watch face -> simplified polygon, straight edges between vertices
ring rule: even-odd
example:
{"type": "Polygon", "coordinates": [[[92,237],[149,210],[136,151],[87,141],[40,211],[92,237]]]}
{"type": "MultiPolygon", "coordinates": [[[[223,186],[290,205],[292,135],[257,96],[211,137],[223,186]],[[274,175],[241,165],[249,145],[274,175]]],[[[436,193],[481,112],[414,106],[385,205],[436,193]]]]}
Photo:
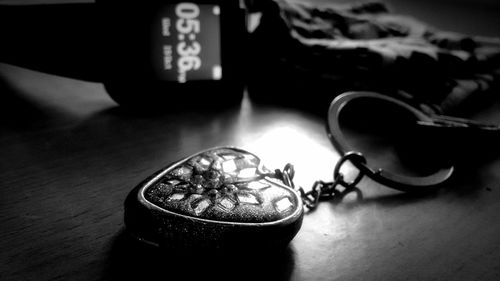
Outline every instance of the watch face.
{"type": "Polygon", "coordinates": [[[220,21],[221,9],[219,5],[211,4],[198,4],[191,2],[180,2],[162,6],[154,22],[153,49],[152,59],[156,76],[161,80],[182,83],[190,81],[209,80],[222,80],[221,51],[221,40],[220,21]]]}

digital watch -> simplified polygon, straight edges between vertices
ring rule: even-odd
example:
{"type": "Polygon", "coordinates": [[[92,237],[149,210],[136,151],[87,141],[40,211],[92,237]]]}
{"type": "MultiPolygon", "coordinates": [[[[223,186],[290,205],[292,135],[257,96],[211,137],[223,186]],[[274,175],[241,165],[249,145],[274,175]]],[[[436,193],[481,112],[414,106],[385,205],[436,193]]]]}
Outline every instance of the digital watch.
{"type": "Polygon", "coordinates": [[[129,0],[102,0],[97,2],[105,30],[103,38],[106,48],[108,70],[104,75],[105,86],[110,95],[119,103],[129,105],[149,105],[156,102],[171,102],[206,103],[219,104],[241,99],[243,91],[243,64],[246,33],[245,11],[238,0],[154,1],[145,3],[129,0]]]}
{"type": "Polygon", "coordinates": [[[241,100],[243,88],[245,49],[247,35],[245,10],[240,0],[190,0],[186,1],[166,0],[137,1],[131,0],[99,0],[95,3],[34,5],[0,5],[0,35],[4,39],[0,47],[0,61],[69,77],[88,79],[103,82],[110,96],[122,105],[141,106],[164,106],[167,102],[172,109],[197,104],[217,105],[241,100]]]}

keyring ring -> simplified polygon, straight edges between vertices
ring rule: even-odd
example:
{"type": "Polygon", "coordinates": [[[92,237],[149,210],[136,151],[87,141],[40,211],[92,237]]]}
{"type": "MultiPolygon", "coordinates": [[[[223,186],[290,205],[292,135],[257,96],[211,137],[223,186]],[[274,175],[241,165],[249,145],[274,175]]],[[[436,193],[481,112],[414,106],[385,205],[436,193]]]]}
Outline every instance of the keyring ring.
{"type": "MultiPolygon", "coordinates": [[[[347,141],[340,127],[339,121],[339,117],[346,105],[356,99],[364,99],[386,103],[400,110],[403,110],[414,118],[415,121],[431,121],[429,116],[413,107],[399,100],[387,96],[372,92],[347,92],[334,99],[329,108],[327,124],[328,136],[335,147],[342,155],[355,150],[347,141]]],[[[418,177],[392,173],[381,168],[371,168],[367,162],[359,161],[353,161],[354,166],[360,170],[360,172],[379,183],[395,189],[408,192],[423,191],[435,187],[449,179],[455,168],[450,164],[444,163],[436,172],[430,175],[418,177]]]]}

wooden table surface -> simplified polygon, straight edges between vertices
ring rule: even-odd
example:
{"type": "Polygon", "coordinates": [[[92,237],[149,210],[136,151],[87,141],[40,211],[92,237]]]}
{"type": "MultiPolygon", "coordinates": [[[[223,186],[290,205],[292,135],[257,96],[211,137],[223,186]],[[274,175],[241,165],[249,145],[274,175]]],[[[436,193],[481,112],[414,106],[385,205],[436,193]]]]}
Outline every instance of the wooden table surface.
{"type": "MultiPolygon", "coordinates": [[[[458,171],[454,178],[437,192],[424,196],[412,196],[389,189],[365,178],[359,185],[364,197],[360,200],[349,198],[341,202],[323,202],[316,211],[305,215],[302,229],[284,253],[270,257],[231,256],[208,260],[197,257],[180,258],[165,252],[137,245],[124,234],[123,203],[129,191],[144,178],[172,161],[210,147],[228,145],[242,147],[260,156],[268,167],[279,168],[289,162],[296,166],[296,183],[307,188],[317,179],[330,181],[334,163],[340,158],[325,133],[325,113],[313,113],[301,109],[253,103],[247,96],[239,103],[218,111],[196,110],[148,116],[123,111],[109,98],[101,84],[81,81],[37,72],[5,64],[0,65],[0,280],[174,280],[182,277],[187,279],[310,280],[500,280],[500,156],[458,171]]],[[[496,102],[475,115],[477,119],[500,123],[500,103],[496,102]]],[[[486,33],[493,30],[490,23],[474,19],[463,19],[458,26],[468,26],[469,31],[488,25],[486,33]]],[[[446,27],[452,20],[437,17],[432,19],[446,27]]],[[[449,15],[462,15],[463,9],[449,15]]],[[[494,17],[489,21],[499,24],[494,17]]]]}

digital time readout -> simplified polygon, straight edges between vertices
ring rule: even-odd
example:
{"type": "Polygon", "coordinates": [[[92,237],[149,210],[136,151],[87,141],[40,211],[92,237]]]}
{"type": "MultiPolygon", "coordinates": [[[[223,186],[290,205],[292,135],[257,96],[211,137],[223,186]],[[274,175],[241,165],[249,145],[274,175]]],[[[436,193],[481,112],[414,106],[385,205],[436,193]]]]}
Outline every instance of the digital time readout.
{"type": "Polygon", "coordinates": [[[197,4],[189,2],[182,2],[175,4],[168,4],[163,7],[160,14],[160,19],[155,30],[158,31],[155,36],[155,49],[153,57],[155,69],[160,79],[168,81],[175,81],[181,83],[198,80],[218,80],[222,79],[222,75],[220,41],[220,15],[221,11],[219,5],[203,4],[197,4]]]}

